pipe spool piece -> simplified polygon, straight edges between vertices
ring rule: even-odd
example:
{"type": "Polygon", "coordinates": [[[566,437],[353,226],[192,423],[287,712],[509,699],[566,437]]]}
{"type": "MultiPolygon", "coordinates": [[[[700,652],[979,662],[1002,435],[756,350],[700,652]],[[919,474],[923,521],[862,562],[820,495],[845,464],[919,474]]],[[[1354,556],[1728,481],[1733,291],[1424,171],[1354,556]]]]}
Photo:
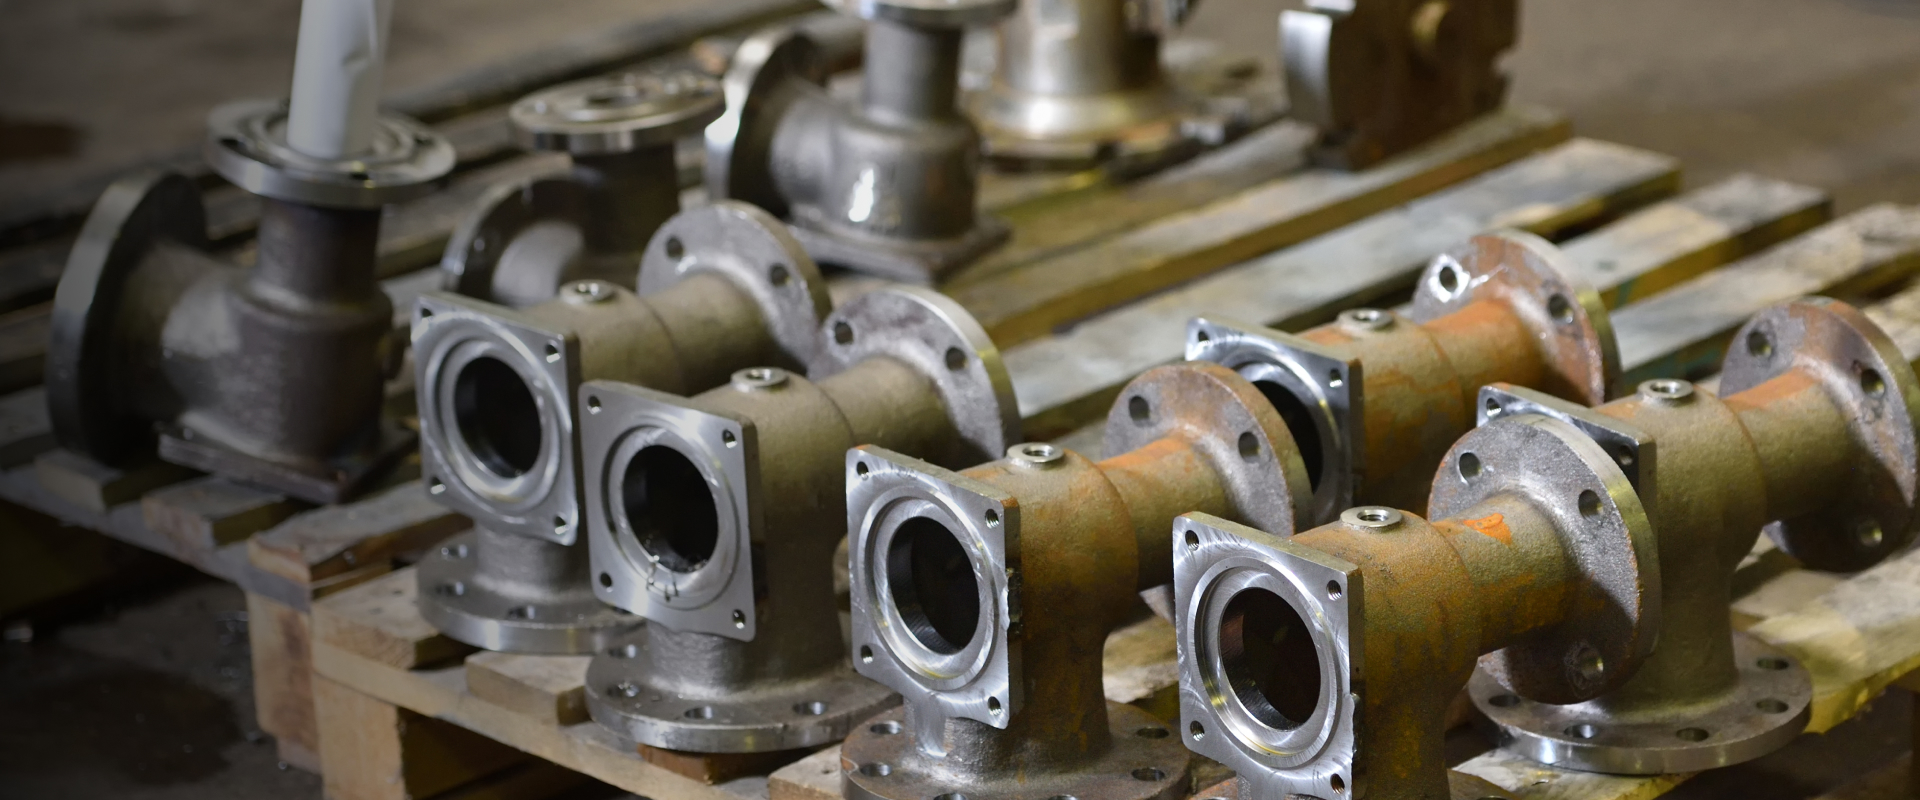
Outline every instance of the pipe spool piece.
{"type": "Polygon", "coordinates": [[[287,106],[283,100],[245,100],[219,106],[210,113],[203,153],[209,165],[222,177],[251,194],[297,204],[338,209],[372,209],[425,196],[436,190],[455,165],[456,155],[451,142],[412,119],[390,113],[378,117],[368,152],[335,159],[312,157],[293,148],[286,140],[287,106]]]}

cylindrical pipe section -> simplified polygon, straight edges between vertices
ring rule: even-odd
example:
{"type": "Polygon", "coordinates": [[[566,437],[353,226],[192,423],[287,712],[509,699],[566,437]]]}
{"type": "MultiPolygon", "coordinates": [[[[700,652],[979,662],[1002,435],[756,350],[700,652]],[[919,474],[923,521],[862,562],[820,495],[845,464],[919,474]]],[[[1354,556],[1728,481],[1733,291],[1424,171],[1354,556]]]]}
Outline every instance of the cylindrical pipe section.
{"type": "Polygon", "coordinates": [[[1138,588],[1142,590],[1169,583],[1172,579],[1172,529],[1168,522],[1186,513],[1197,512],[1226,517],[1234,516],[1224,481],[1206,454],[1187,441],[1170,437],[1159,439],[1139,449],[1103,460],[1098,466],[1123,499],[1131,519],[1140,558],[1138,588]]]}
{"type": "Polygon", "coordinates": [[[1018,92],[1042,95],[1088,95],[1137,89],[1155,83],[1160,71],[1157,37],[1128,30],[1124,0],[1027,0],[998,27],[998,80],[1018,92]]]}
{"type": "Polygon", "coordinates": [[[770,364],[784,361],[759,305],[744,290],[726,278],[712,274],[693,274],[661,292],[642,298],[657,315],[685,375],[685,384],[693,388],[724,384],[738,364],[770,364]]]}
{"type": "Polygon", "coordinates": [[[962,30],[957,28],[916,27],[885,20],[871,20],[869,24],[863,73],[863,106],[869,115],[878,120],[903,123],[950,118],[958,115],[957,104],[962,30]]]}
{"type": "Polygon", "coordinates": [[[1822,381],[1806,369],[1794,369],[1725,399],[1727,406],[1737,414],[1757,455],[1766,488],[1765,497],[1768,519],[1789,519],[1830,507],[1834,498],[1845,496],[1847,483],[1855,478],[1851,472],[1856,453],[1846,412],[1835,401],[1822,381]]]}
{"type": "Polygon", "coordinates": [[[257,293],[282,301],[300,304],[327,304],[360,302],[378,293],[375,268],[381,213],[379,209],[329,209],[262,197],[262,208],[258,231],[258,258],[249,278],[257,293]]]}
{"type": "Polygon", "coordinates": [[[680,191],[677,179],[678,170],[672,146],[653,146],[622,153],[592,155],[576,153],[572,158],[574,180],[587,191],[586,218],[582,230],[588,250],[604,253],[636,253],[644,249],[659,225],[680,211],[680,191]]]}
{"type": "Polygon", "coordinates": [[[857,444],[870,444],[939,461],[960,438],[943,399],[933,382],[922,372],[895,358],[867,358],[844,371],[823,379],[818,384],[838,408],[853,433],[852,441],[857,444]]]}
{"type": "Polygon", "coordinates": [[[351,158],[372,149],[393,0],[305,0],[302,9],[287,126],[287,142],[296,150],[311,157],[332,160],[351,158]]]}

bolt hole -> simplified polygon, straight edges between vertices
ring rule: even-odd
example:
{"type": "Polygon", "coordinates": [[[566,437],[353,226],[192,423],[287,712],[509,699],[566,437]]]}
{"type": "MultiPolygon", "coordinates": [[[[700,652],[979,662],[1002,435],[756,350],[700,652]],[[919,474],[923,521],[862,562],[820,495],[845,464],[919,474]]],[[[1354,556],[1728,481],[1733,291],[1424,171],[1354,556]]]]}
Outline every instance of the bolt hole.
{"type": "Polygon", "coordinates": [[[989,527],[998,527],[1000,523],[1000,516],[996,510],[988,509],[984,514],[984,520],[989,527]]]}
{"type": "Polygon", "coordinates": [[[1884,543],[1884,531],[1875,518],[1869,516],[1856,519],[1852,526],[1852,532],[1856,542],[1862,547],[1870,550],[1879,548],[1884,543]]]}
{"type": "Polygon", "coordinates": [[[722,431],[721,438],[724,446],[730,449],[736,447],[738,443],[736,435],[730,431],[722,431]]]}
{"type": "Polygon", "coordinates": [[[1149,767],[1136,769],[1131,772],[1132,777],[1139,781],[1150,782],[1157,782],[1165,779],[1166,775],[1164,771],[1157,768],[1149,767]]]}
{"type": "Polygon", "coordinates": [[[1458,471],[1462,478],[1471,479],[1479,475],[1482,469],[1481,461],[1473,452],[1461,453],[1457,461],[1458,471]]]}
{"type": "Polygon", "coordinates": [[[1778,657],[1764,657],[1756,660],[1756,665],[1761,669],[1771,671],[1782,671],[1788,669],[1791,664],[1786,659],[1778,657]]]}
{"type": "Polygon", "coordinates": [[[827,703],[820,701],[805,701],[793,705],[793,711],[797,714],[804,716],[820,716],[825,714],[828,709],[827,703]]]}
{"type": "Polygon", "coordinates": [[[569,528],[569,523],[567,519],[563,517],[557,516],[553,518],[554,534],[563,536],[569,528]]]}
{"type": "Polygon", "coordinates": [[[1869,367],[1862,367],[1860,374],[1860,386],[1870,397],[1880,397],[1884,393],[1886,386],[1883,378],[1877,370],[1869,367]]]}
{"type": "Polygon", "coordinates": [[[1335,793],[1344,793],[1346,788],[1345,781],[1342,776],[1337,774],[1330,776],[1329,781],[1330,786],[1335,793]]]}
{"type": "Polygon", "coordinates": [[[1494,707],[1503,708],[1510,708],[1519,705],[1521,701],[1518,696],[1511,694],[1499,694],[1488,697],[1488,703],[1494,707]]]}
{"type": "Polygon", "coordinates": [[[872,663],[874,656],[871,646],[862,646],[860,649],[860,658],[863,663],[872,663]]]}
{"type": "Polygon", "coordinates": [[[856,462],[855,470],[858,476],[865,477],[870,473],[870,468],[865,462],[856,462]]]}
{"type": "Polygon", "coordinates": [[[1198,721],[1191,721],[1188,727],[1190,737],[1196,741],[1203,740],[1206,734],[1205,729],[1202,723],[1198,721]]]}
{"type": "Polygon", "coordinates": [[[1598,732],[1594,725],[1582,723],[1567,727],[1563,732],[1568,737],[1585,740],[1591,739],[1595,737],[1598,732]]]}
{"type": "Polygon", "coordinates": [[[1327,379],[1327,384],[1329,388],[1341,388],[1344,384],[1344,379],[1341,373],[1337,370],[1330,370],[1327,379]]]}
{"type": "Polygon", "coordinates": [[[1699,742],[1704,741],[1711,735],[1707,729],[1689,727],[1676,731],[1676,736],[1684,741],[1691,742],[1699,742]]]}
{"type": "Polygon", "coordinates": [[[598,582],[600,586],[606,589],[610,589],[613,585],[613,581],[610,574],[606,572],[601,572],[598,576],[598,582]]]}
{"type": "Polygon", "coordinates": [[[1341,586],[1338,581],[1333,580],[1329,580],[1326,586],[1326,591],[1327,595],[1330,600],[1339,600],[1343,595],[1343,591],[1341,586]]]}
{"type": "Polygon", "coordinates": [[[844,321],[836,321],[833,327],[833,336],[836,343],[840,345],[849,345],[854,341],[855,335],[852,327],[844,321]]]}
{"type": "Polygon", "coordinates": [[[1250,461],[1257,459],[1260,454],[1260,447],[1258,438],[1251,432],[1243,432],[1238,439],[1238,449],[1243,458],[1250,461]]]}
{"type": "Polygon", "coordinates": [[[511,607],[506,614],[507,619],[520,620],[533,620],[537,618],[537,611],[533,606],[525,605],[511,607]]]}
{"type": "Polygon", "coordinates": [[[885,721],[868,726],[869,732],[875,735],[896,735],[900,733],[901,727],[898,722],[890,721],[885,721]]]}
{"type": "Polygon", "coordinates": [[[446,488],[444,483],[437,478],[430,478],[428,481],[428,491],[430,495],[439,495],[444,493],[446,488]]]}
{"type": "Polygon", "coordinates": [[[1134,422],[1140,424],[1145,424],[1151,422],[1152,411],[1150,403],[1143,397],[1137,395],[1130,398],[1128,402],[1128,409],[1129,415],[1134,422]]]}
{"type": "Polygon", "coordinates": [[[620,659],[630,659],[638,657],[640,653],[640,648],[637,644],[629,643],[610,648],[607,652],[608,656],[620,659]]]}
{"type": "Polygon", "coordinates": [[[1755,703],[1756,708],[1763,713],[1774,714],[1786,713],[1791,707],[1785,702],[1774,698],[1766,698],[1755,703]]]}
{"type": "Polygon", "coordinates": [[[1201,330],[1195,332],[1195,341],[1199,343],[1206,343],[1212,341],[1210,336],[1205,330],[1201,330]]]}
{"type": "Polygon", "coordinates": [[[1770,339],[1764,331],[1754,330],[1749,333],[1745,340],[1746,351],[1752,356],[1760,358],[1769,358],[1774,350],[1770,339]]]}
{"type": "Polygon", "coordinates": [[[1591,490],[1585,490],[1578,496],[1578,507],[1581,515],[1590,518],[1599,515],[1601,511],[1601,502],[1597,493],[1591,490]]]}
{"type": "Polygon", "coordinates": [[[945,356],[945,362],[947,367],[953,371],[958,371],[962,369],[966,366],[968,360],[965,352],[956,347],[947,349],[945,356]]]}
{"type": "Polygon", "coordinates": [[[869,777],[885,777],[891,774],[891,769],[890,765],[879,762],[868,762],[859,766],[858,771],[861,775],[869,777]]]}
{"type": "Polygon", "coordinates": [[[432,318],[433,314],[433,310],[425,308],[420,308],[418,311],[418,316],[422,319],[432,318]]]}
{"type": "Polygon", "coordinates": [[[552,344],[548,344],[544,346],[545,359],[547,363],[556,363],[561,359],[561,354],[558,348],[552,344]]]}
{"type": "Polygon", "coordinates": [[[775,287],[784,287],[791,281],[791,273],[785,265],[779,264],[775,264],[770,267],[768,278],[770,283],[775,287]]]}
{"type": "Polygon", "coordinates": [[[1436,277],[1437,282],[1442,290],[1446,293],[1448,299],[1459,290],[1462,282],[1460,274],[1455,268],[1448,266],[1439,270],[1436,277]]]}
{"type": "Polygon", "coordinates": [[[603,407],[602,402],[597,396],[589,396],[587,402],[588,409],[590,414],[597,414],[601,412],[603,407]]]}
{"type": "Polygon", "coordinates": [[[1548,312],[1555,321],[1561,324],[1570,324],[1574,322],[1575,316],[1572,305],[1568,299],[1562,295],[1554,294],[1548,300],[1548,312]]]}
{"type": "Polygon", "coordinates": [[[677,260],[683,257],[685,253],[685,249],[681,240],[677,237],[669,236],[664,243],[664,248],[666,255],[670,258],[677,260]]]}
{"type": "Polygon", "coordinates": [[[703,720],[712,719],[715,713],[713,707],[709,706],[699,706],[701,707],[690,708],[684,712],[684,717],[688,719],[703,720]]]}
{"type": "Polygon", "coordinates": [[[1496,417],[1502,413],[1503,409],[1499,401],[1493,398],[1487,398],[1484,404],[1486,416],[1490,418],[1496,417]]]}
{"type": "Polygon", "coordinates": [[[733,626],[737,629],[744,629],[746,626],[746,618],[742,610],[733,610],[731,614],[731,619],[733,626]]]}
{"type": "Polygon", "coordinates": [[[465,587],[463,582],[457,581],[441,584],[435,588],[436,593],[442,596],[456,597],[465,595],[465,587]]]}
{"type": "Polygon", "coordinates": [[[1002,711],[1002,705],[999,697],[990,697],[986,700],[989,713],[994,716],[999,716],[1002,711]]]}
{"type": "Polygon", "coordinates": [[[467,557],[469,553],[468,545],[464,544],[459,544],[442,547],[440,550],[442,557],[450,559],[463,559],[467,557]]]}
{"type": "Polygon", "coordinates": [[[1200,545],[1200,538],[1197,532],[1193,530],[1187,530],[1184,537],[1185,542],[1190,552],[1197,551],[1200,545]]]}
{"type": "Polygon", "coordinates": [[[1392,516],[1390,511],[1382,507],[1367,507],[1356,510],[1356,516],[1364,522],[1375,523],[1383,523],[1388,521],[1392,516]]]}

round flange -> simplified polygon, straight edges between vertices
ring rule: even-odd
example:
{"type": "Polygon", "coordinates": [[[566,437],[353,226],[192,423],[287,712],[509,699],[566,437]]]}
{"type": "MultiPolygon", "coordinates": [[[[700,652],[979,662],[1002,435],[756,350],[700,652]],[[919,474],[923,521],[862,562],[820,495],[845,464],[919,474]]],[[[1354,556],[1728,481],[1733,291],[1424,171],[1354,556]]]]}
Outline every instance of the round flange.
{"type": "Polygon", "coordinates": [[[1410,316],[1421,324],[1461,310],[1477,300],[1494,299],[1507,303],[1534,333],[1550,369],[1550,384],[1539,388],[1590,406],[1605,403],[1621,373],[1617,343],[1604,302],[1585,278],[1582,270],[1552,244],[1533,234],[1510,230],[1475,236],[1468,244],[1434,258],[1417,283],[1410,316]]]}
{"type": "Polygon", "coordinates": [[[980,770],[979,765],[926,755],[915,744],[901,707],[869,720],[846,739],[841,752],[844,794],[850,800],[923,800],[942,797],[989,798],[996,800],[1050,800],[1061,796],[1105,800],[1171,800],[1188,796],[1192,755],[1164,722],[1137,707],[1109,702],[1106,706],[1113,746],[1086,763],[1062,764],[1060,773],[1030,769],[980,770]]]}
{"type": "Polygon", "coordinates": [[[843,739],[854,726],[899,702],[890,689],[858,675],[847,665],[807,680],[792,680],[746,687],[717,698],[686,697],[675,677],[652,674],[646,651],[649,638],[644,629],[603,649],[590,663],[586,678],[587,706],[594,721],[639,744],[680,751],[707,753],[759,753],[819,746],[843,739]]]}
{"type": "Polygon", "coordinates": [[[1812,683],[1808,671],[1792,656],[1745,633],[1735,632],[1732,640],[1738,681],[1732,691],[1708,703],[1689,703],[1669,709],[1649,709],[1630,714],[1612,714],[1601,701],[1567,705],[1536,703],[1514,694],[1484,670],[1476,672],[1468,687],[1473,702],[1491,720],[1503,748],[1542,763],[1586,771],[1641,775],[1693,772],[1744,762],[1778,749],[1803,732],[1810,717],[1812,683]]]}
{"type": "Polygon", "coordinates": [[[719,117],[726,107],[719,80],[692,69],[669,71],[639,72],[572,82],[547,89],[518,100],[509,111],[518,144],[529,149],[567,152],[576,155],[595,155],[631,152],[649,146],[670,146],[676,139],[697,132],[719,117]]]}
{"type": "Polygon", "coordinates": [[[1569,424],[1543,415],[1502,416],[1468,433],[1451,448],[1435,477],[1428,508],[1431,520],[1452,520],[1478,531],[1510,531],[1500,515],[1461,520],[1483,502],[1516,496],[1553,518],[1572,572],[1585,579],[1569,590],[1569,612],[1562,624],[1481,658],[1481,666],[1518,694],[1548,702],[1569,703],[1592,699],[1625,683],[1652,651],[1660,628],[1660,577],[1657,540],[1639,496],[1611,456],[1591,439],[1569,424]]]}
{"type": "Polygon", "coordinates": [[[297,151],[286,141],[287,105],[281,100],[244,100],[220,106],[211,113],[204,153],[211,167],[225,179],[253,194],[285,201],[323,207],[358,209],[374,208],[430,194],[455,165],[456,155],[450,141],[424,126],[403,116],[387,114],[378,118],[370,152],[350,158],[336,159],[316,158],[297,151]]]}
{"type": "Polygon", "coordinates": [[[1823,298],[1807,298],[1780,304],[1759,313],[1737,332],[1723,366],[1720,391],[1723,397],[1752,388],[1794,369],[1820,379],[1852,428],[1855,459],[1843,492],[1826,508],[1767,525],[1766,532],[1784,550],[1813,570],[1854,571],[1868,567],[1905,548],[1914,539],[1916,502],[1920,497],[1920,444],[1916,443],[1915,421],[1920,419],[1920,385],[1906,358],[1884,331],[1851,305],[1823,298]]]}
{"type": "MultiPolygon", "coordinates": [[[[823,350],[809,369],[809,378],[818,381],[874,356],[892,358],[912,366],[935,384],[966,451],[950,455],[960,462],[973,463],[994,459],[1020,440],[1020,416],[1011,381],[998,350],[984,330],[963,307],[939,292],[912,286],[891,286],[853,298],[834,311],[823,327],[823,350]]],[[[938,462],[938,454],[926,454],[938,462]]]]}
{"type": "Polygon", "coordinates": [[[1283,536],[1308,527],[1314,506],[1310,481],[1297,444],[1280,415],[1257,387],[1227,367],[1208,362],[1184,362],[1158,367],[1139,376],[1122,389],[1106,420],[1103,451],[1109,459],[1170,436],[1186,439],[1205,452],[1221,475],[1238,518],[1249,526],[1283,536]]]}
{"type": "Polygon", "coordinates": [[[751,35],[738,46],[722,80],[725,110],[706,130],[704,180],[710,198],[738,198],[784,215],[786,206],[774,186],[770,168],[770,151],[776,126],[793,92],[784,90],[800,84],[822,88],[825,78],[818,45],[806,33],[793,26],[776,26],[751,35]]]}
{"type": "Polygon", "coordinates": [[[723,200],[683,211],[666,221],[651,239],[642,258],[636,287],[642,296],[656,294],[692,275],[711,274],[724,278],[754,299],[774,340],[795,364],[814,364],[820,350],[819,325],[832,306],[825,281],[813,259],[782,223],[762,210],[742,201],[723,200]]]}
{"type": "Polygon", "coordinates": [[[559,283],[559,271],[585,250],[585,239],[580,230],[586,220],[584,191],[563,166],[551,172],[516,182],[491,186],[474,206],[479,211],[465,216],[452,234],[441,262],[444,289],[464,295],[518,307],[532,305],[552,297],[551,285],[559,283]],[[537,275],[528,274],[533,263],[551,266],[555,271],[537,275]],[[495,286],[499,276],[506,276],[516,287],[495,286]],[[543,294],[530,284],[550,289],[543,294]],[[503,262],[513,265],[502,270],[503,262]]]}
{"type": "Polygon", "coordinates": [[[938,28],[956,28],[991,23],[1013,12],[1019,0],[824,0],[826,4],[848,14],[871,21],[891,22],[915,27],[938,28]]]}
{"type": "Polygon", "coordinates": [[[117,180],[106,189],[89,215],[70,254],[56,290],[47,343],[45,383],[50,420],[59,443],[111,464],[152,443],[151,425],[125,409],[126,394],[118,388],[126,376],[116,360],[115,326],[129,277],[159,241],[171,241],[196,250],[206,247],[206,218],[201,192],[190,178],[174,173],[144,173],[117,180]]]}
{"type": "MultiPolygon", "coordinates": [[[[447,540],[417,565],[418,597],[417,606],[422,618],[446,636],[487,650],[557,655],[595,653],[642,626],[644,619],[601,603],[584,583],[558,594],[535,597],[512,594],[477,577],[480,559],[478,534],[470,531],[447,540]]],[[[579,548],[578,559],[586,559],[585,548],[579,548]]],[[[552,543],[537,543],[549,547],[568,547],[552,543]]]]}

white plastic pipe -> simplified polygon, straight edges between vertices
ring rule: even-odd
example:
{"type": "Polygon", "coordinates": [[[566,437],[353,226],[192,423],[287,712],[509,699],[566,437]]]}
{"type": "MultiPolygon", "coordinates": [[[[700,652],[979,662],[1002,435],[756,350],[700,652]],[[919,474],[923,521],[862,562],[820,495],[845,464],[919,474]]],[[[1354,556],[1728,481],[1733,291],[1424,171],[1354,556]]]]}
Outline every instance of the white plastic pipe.
{"type": "Polygon", "coordinates": [[[393,0],[303,0],[287,129],[288,143],[299,152],[316,158],[335,159],[352,157],[369,151],[374,134],[393,0]]]}

